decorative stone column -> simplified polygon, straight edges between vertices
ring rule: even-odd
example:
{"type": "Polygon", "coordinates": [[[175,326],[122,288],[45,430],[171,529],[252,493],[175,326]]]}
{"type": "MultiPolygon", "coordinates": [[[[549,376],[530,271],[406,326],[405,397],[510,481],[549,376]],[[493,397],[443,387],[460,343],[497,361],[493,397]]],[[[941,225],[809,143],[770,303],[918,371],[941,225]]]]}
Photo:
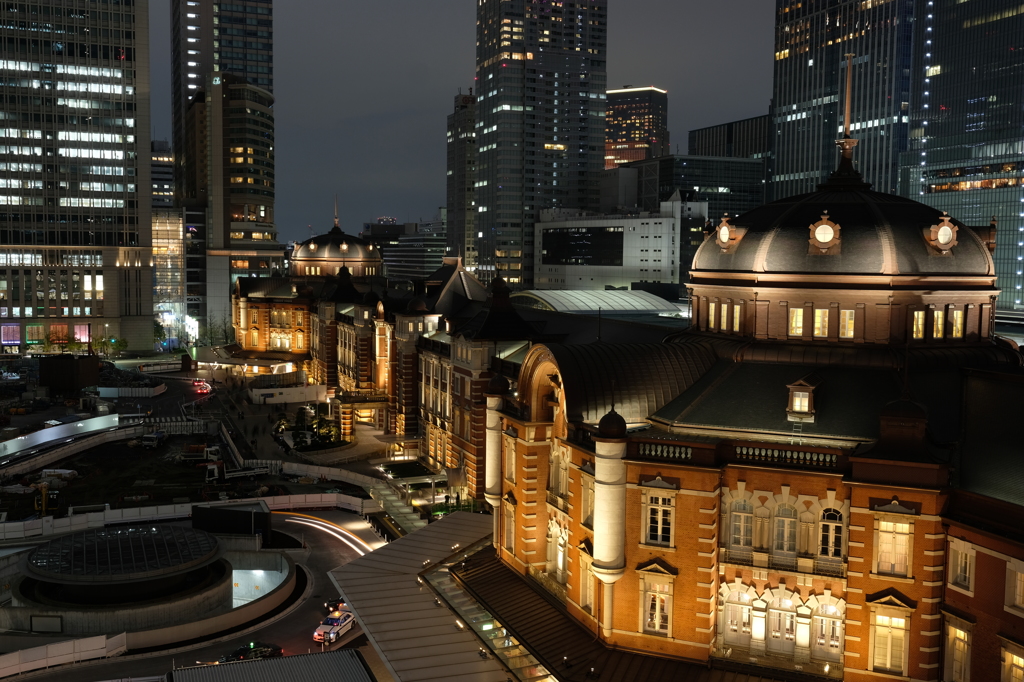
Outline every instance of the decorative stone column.
{"type": "Polygon", "coordinates": [[[500,545],[500,533],[502,484],[501,479],[503,465],[501,447],[501,415],[504,399],[509,390],[508,381],[498,373],[491,378],[485,391],[486,406],[485,429],[485,459],[484,466],[485,500],[492,507],[493,525],[493,544],[497,549],[500,545]]]}
{"type": "Polygon", "coordinates": [[[625,560],[626,466],[623,460],[627,445],[625,420],[612,409],[599,423],[598,437],[594,438],[596,455],[595,460],[594,534],[592,572],[603,585],[603,595],[600,620],[603,638],[610,638],[613,628],[614,604],[614,584],[625,575],[625,560]]]}

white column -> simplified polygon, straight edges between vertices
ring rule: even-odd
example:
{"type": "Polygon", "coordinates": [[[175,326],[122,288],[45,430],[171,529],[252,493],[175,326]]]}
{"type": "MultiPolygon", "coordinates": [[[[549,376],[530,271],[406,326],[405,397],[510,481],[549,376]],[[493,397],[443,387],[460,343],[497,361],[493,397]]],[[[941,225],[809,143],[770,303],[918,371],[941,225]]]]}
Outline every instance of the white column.
{"type": "Polygon", "coordinates": [[[496,548],[500,545],[501,517],[501,498],[502,488],[501,481],[502,469],[501,436],[500,427],[501,423],[500,410],[503,404],[503,397],[495,395],[486,395],[485,442],[485,500],[492,508],[492,514],[494,518],[493,543],[496,548]]]}
{"type": "Polygon", "coordinates": [[[625,547],[626,468],[623,458],[626,451],[626,439],[605,439],[595,438],[595,467],[594,536],[593,573],[604,584],[601,623],[604,637],[610,637],[613,625],[613,584],[624,576],[625,569],[625,547]]]}

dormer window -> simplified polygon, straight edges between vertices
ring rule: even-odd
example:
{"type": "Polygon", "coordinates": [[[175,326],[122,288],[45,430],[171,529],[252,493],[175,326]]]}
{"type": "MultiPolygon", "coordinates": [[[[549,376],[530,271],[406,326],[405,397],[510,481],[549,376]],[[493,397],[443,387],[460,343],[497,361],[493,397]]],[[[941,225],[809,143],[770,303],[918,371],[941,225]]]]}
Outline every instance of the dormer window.
{"type": "Polygon", "coordinates": [[[788,421],[796,422],[815,423],[815,391],[821,380],[813,373],[787,386],[789,393],[787,412],[788,421]]]}
{"type": "Polygon", "coordinates": [[[957,245],[957,235],[958,229],[956,225],[952,223],[950,217],[944,212],[938,224],[924,229],[924,236],[929,245],[941,255],[948,255],[953,247],[957,245]]]}
{"type": "Polygon", "coordinates": [[[838,224],[830,220],[826,210],[821,216],[820,220],[810,225],[809,255],[835,255],[839,253],[840,237],[841,228],[838,224]]]}

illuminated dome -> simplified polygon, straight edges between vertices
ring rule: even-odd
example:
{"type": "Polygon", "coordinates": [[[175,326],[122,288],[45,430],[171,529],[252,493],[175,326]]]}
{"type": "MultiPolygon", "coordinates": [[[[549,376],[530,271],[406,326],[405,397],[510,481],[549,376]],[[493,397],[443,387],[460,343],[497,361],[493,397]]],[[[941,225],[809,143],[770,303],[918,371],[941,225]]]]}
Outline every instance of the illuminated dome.
{"type": "Polygon", "coordinates": [[[337,275],[342,267],[347,267],[353,277],[379,275],[383,273],[382,258],[378,250],[369,241],[344,233],[337,224],[327,233],[313,237],[299,244],[295,249],[291,259],[291,268],[293,276],[320,276],[337,275]]]}

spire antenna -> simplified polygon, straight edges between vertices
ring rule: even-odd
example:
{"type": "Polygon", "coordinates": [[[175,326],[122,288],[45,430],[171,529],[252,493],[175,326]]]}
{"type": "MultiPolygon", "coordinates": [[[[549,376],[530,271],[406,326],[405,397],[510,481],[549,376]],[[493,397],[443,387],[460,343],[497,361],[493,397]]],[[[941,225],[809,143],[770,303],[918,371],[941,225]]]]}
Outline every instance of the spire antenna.
{"type": "Polygon", "coordinates": [[[338,200],[338,196],[339,195],[335,194],[334,201],[334,227],[339,229],[339,221],[338,200]]]}
{"type": "Polygon", "coordinates": [[[855,53],[846,53],[846,73],[845,96],[844,123],[844,139],[850,138],[851,103],[852,89],[852,61],[855,53]]]}
{"type": "Polygon", "coordinates": [[[854,53],[846,53],[846,69],[844,115],[842,131],[842,137],[834,142],[841,152],[841,157],[837,170],[831,174],[829,181],[819,186],[820,188],[827,187],[842,187],[853,190],[866,190],[870,188],[870,183],[864,182],[863,176],[855,169],[853,161],[853,152],[858,143],[857,139],[851,137],[852,117],[852,70],[854,53]]]}

